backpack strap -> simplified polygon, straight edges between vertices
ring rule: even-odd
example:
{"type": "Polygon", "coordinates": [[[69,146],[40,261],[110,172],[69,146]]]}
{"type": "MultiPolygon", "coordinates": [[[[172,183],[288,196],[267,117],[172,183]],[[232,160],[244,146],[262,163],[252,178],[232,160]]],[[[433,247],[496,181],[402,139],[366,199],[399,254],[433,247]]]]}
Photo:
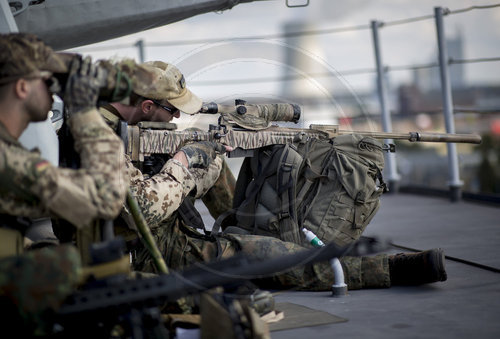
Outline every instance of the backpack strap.
{"type": "Polygon", "coordinates": [[[216,259],[222,258],[222,248],[220,242],[220,238],[213,233],[209,233],[206,229],[202,218],[199,212],[197,211],[192,202],[190,198],[186,198],[180,206],[177,211],[180,218],[183,222],[178,223],[179,227],[183,233],[189,236],[207,241],[214,242],[216,243],[217,252],[216,259]],[[199,233],[194,229],[199,229],[203,230],[203,233],[199,233]]]}
{"type": "Polygon", "coordinates": [[[211,235],[214,236],[218,234],[222,224],[229,216],[235,215],[237,209],[235,208],[233,208],[221,214],[215,221],[211,231],[211,235]]]}
{"type": "Polygon", "coordinates": [[[387,186],[387,185],[383,179],[382,171],[377,166],[377,175],[376,175],[379,182],[379,187],[381,188],[382,192],[381,194],[385,193],[389,191],[389,189],[387,186]]]}
{"type": "Polygon", "coordinates": [[[239,171],[235,186],[235,191],[233,199],[233,208],[238,208],[245,199],[245,194],[247,186],[251,182],[253,178],[253,174],[251,169],[251,165],[250,163],[252,158],[246,157],[243,162],[239,171]]]}
{"type": "MultiPolygon", "coordinates": [[[[212,228],[211,235],[216,235],[219,231],[224,221],[232,216],[236,216],[241,209],[250,204],[256,202],[256,197],[260,191],[262,186],[267,178],[274,173],[275,169],[273,166],[269,166],[262,168],[259,164],[259,159],[260,153],[264,150],[259,150],[254,156],[245,158],[237,178],[235,191],[235,195],[233,199],[233,209],[227,211],[220,215],[215,222],[212,228]],[[247,191],[247,187],[252,180],[253,189],[249,192],[247,191]]],[[[274,147],[268,157],[271,164],[277,153],[283,148],[279,147],[274,147]]],[[[251,234],[255,234],[256,230],[254,229],[251,234]]],[[[253,209],[255,211],[255,205],[253,209]]]]}
{"type": "MultiPolygon", "coordinates": [[[[305,160],[305,168],[303,172],[303,176],[306,180],[297,195],[298,211],[299,222],[301,225],[308,215],[317,197],[320,195],[322,187],[322,179],[328,180],[329,176],[327,172],[328,165],[333,149],[331,149],[322,157],[323,159],[320,166],[313,166],[308,156],[305,160]]],[[[307,148],[304,154],[308,154],[315,148],[316,142],[307,148]]]]}
{"type": "Polygon", "coordinates": [[[201,229],[205,231],[205,226],[202,218],[200,214],[189,197],[188,197],[183,200],[177,211],[182,220],[189,226],[196,229],[201,229]]]}
{"type": "Polygon", "coordinates": [[[280,236],[281,240],[292,242],[299,244],[301,243],[301,239],[297,222],[296,203],[296,181],[299,170],[303,160],[302,156],[290,144],[286,144],[280,160],[277,175],[277,191],[280,202],[280,211],[277,216],[280,227],[280,236]]]}
{"type": "Polygon", "coordinates": [[[304,176],[305,180],[304,184],[300,190],[297,195],[297,202],[300,204],[304,199],[306,194],[316,179],[323,177],[327,177],[319,173],[317,173],[311,166],[310,160],[306,159],[304,163],[305,165],[304,176]]]}
{"type": "Polygon", "coordinates": [[[222,225],[224,221],[231,217],[235,215],[238,207],[245,201],[245,196],[246,188],[253,178],[253,174],[251,168],[251,157],[246,157],[243,162],[240,168],[236,182],[234,195],[233,200],[233,208],[219,215],[215,221],[210,234],[214,236],[218,234],[222,225]]]}

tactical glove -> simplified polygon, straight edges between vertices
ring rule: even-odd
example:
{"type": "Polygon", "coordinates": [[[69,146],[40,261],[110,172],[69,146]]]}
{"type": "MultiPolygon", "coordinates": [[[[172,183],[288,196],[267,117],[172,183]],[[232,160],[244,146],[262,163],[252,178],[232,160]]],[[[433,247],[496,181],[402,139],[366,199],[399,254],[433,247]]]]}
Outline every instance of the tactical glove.
{"type": "Polygon", "coordinates": [[[93,64],[90,57],[86,57],[83,59],[75,57],[71,64],[63,100],[66,107],[70,115],[87,110],[96,106],[99,92],[102,74],[102,70],[97,65],[93,64]]]}
{"type": "Polygon", "coordinates": [[[226,149],[224,145],[213,142],[207,141],[202,141],[190,144],[189,144],[181,148],[180,151],[184,152],[188,161],[188,168],[204,168],[208,167],[211,162],[215,159],[217,154],[222,154],[226,152],[226,149]]]}

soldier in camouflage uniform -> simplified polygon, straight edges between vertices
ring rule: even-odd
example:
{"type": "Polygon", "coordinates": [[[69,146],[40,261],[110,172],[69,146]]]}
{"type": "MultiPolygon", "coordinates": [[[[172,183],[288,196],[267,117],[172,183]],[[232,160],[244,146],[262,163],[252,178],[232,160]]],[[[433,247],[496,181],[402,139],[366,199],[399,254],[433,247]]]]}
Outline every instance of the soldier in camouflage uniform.
{"type": "Polygon", "coordinates": [[[23,224],[21,220],[44,217],[63,218],[78,228],[84,228],[97,218],[114,219],[120,211],[126,194],[128,179],[124,164],[122,142],[104,122],[96,109],[99,87],[94,78],[97,71],[89,58],[82,59],[76,58],[69,66],[47,46],[33,35],[25,34],[0,35],[0,207],[1,221],[0,302],[3,307],[18,309],[23,316],[33,315],[47,308],[54,308],[71,292],[79,278],[80,257],[76,249],[69,245],[32,251],[23,255],[22,236],[23,224]],[[52,104],[52,94],[59,91],[53,72],[68,73],[68,79],[63,98],[70,117],[68,122],[75,141],[75,147],[81,158],[81,168],[77,170],[54,167],[35,150],[29,151],[19,143],[18,138],[30,122],[45,121],[52,104]]]}
{"type": "MultiPolygon", "coordinates": [[[[295,243],[283,241],[277,238],[257,235],[225,233],[220,235],[215,239],[210,239],[184,223],[178,218],[172,216],[161,225],[165,226],[152,229],[158,245],[165,258],[166,263],[171,269],[179,270],[198,262],[208,262],[223,258],[227,258],[241,252],[250,257],[260,260],[278,257],[303,251],[305,248],[295,243]]],[[[444,265],[444,253],[440,248],[416,253],[402,253],[394,255],[382,254],[371,256],[347,256],[340,259],[344,273],[345,282],[351,290],[366,288],[386,288],[396,285],[416,285],[441,281],[445,281],[447,277],[444,265]]],[[[329,262],[323,262],[294,268],[285,272],[278,272],[274,276],[265,278],[257,277],[252,281],[261,288],[272,289],[282,289],[287,288],[313,291],[330,290],[335,278],[329,262]]],[[[157,272],[151,256],[147,250],[138,251],[134,266],[137,271],[157,272]]]]}
{"type": "MultiPolygon", "coordinates": [[[[211,193],[210,200],[217,202],[219,209],[214,213],[215,217],[230,209],[234,190],[234,179],[231,174],[227,176],[220,175],[220,156],[207,169],[189,169],[170,159],[159,173],[147,179],[127,161],[130,175],[132,190],[138,201],[155,238],[160,251],[164,255],[167,265],[172,269],[179,269],[200,261],[211,261],[216,259],[229,257],[240,251],[250,256],[262,259],[293,253],[305,249],[296,244],[269,237],[238,234],[225,234],[215,239],[202,235],[194,228],[187,225],[175,211],[195,186],[195,197],[206,197],[211,193]],[[220,178],[233,178],[229,182],[220,178]],[[190,174],[196,184],[192,185],[190,174]],[[216,184],[210,188],[217,178],[216,184]]],[[[158,70],[158,83],[146,92],[131,97],[130,105],[116,103],[105,107],[100,111],[111,126],[116,126],[120,117],[131,123],[135,123],[141,120],[153,120],[168,121],[179,116],[178,108],[188,113],[196,113],[201,107],[201,101],[192,94],[185,86],[182,74],[174,66],[161,62],[147,63],[158,70]]],[[[373,287],[387,287],[398,282],[398,277],[391,276],[390,263],[393,257],[383,254],[369,257],[346,257],[341,260],[345,272],[346,282],[350,289],[373,287]]],[[[264,279],[255,279],[259,286],[267,288],[294,288],[310,290],[329,290],[334,279],[332,270],[328,262],[309,266],[301,267],[264,279]]],[[[134,267],[137,271],[156,272],[150,253],[139,245],[134,262],[134,267]]],[[[440,259],[439,254],[432,252],[428,256],[440,259]]],[[[229,172],[228,167],[222,167],[229,172]]]]}
{"type": "MultiPolygon", "coordinates": [[[[133,166],[129,156],[125,155],[127,169],[131,178],[130,187],[140,206],[147,223],[152,229],[156,228],[177,210],[186,197],[197,198],[202,198],[213,216],[215,217],[232,207],[235,179],[223,157],[219,155],[207,167],[189,164],[184,152],[178,152],[174,157],[166,162],[157,173],[151,176],[146,175],[133,166]]],[[[130,125],[142,121],[170,122],[174,118],[180,117],[180,111],[190,114],[195,114],[201,109],[202,101],[186,87],[184,76],[175,66],[157,61],[145,63],[141,65],[157,76],[151,85],[146,88],[135,88],[128,103],[111,103],[100,108],[100,112],[107,123],[116,130],[120,120],[126,120],[130,125]]],[[[198,144],[194,142],[193,147],[198,144]]]]}
{"type": "Polygon", "coordinates": [[[2,36],[2,64],[0,80],[2,98],[0,114],[0,176],[2,183],[0,194],[0,213],[31,218],[50,216],[64,218],[77,227],[84,227],[96,218],[113,219],[119,212],[126,193],[126,188],[123,183],[129,181],[124,166],[123,143],[103,121],[95,107],[99,88],[92,88],[91,76],[85,74],[95,71],[89,59],[84,59],[79,66],[79,61],[74,62],[75,69],[70,71],[74,80],[68,82],[69,88],[65,92],[64,102],[70,113],[69,123],[75,142],[75,148],[80,155],[82,166],[78,171],[54,167],[35,150],[31,151],[24,149],[17,140],[28,123],[45,120],[52,104],[52,98],[49,86],[54,80],[50,71],[64,71],[65,64],[58,64],[57,55],[39,41],[31,40],[23,35],[2,36]]]}

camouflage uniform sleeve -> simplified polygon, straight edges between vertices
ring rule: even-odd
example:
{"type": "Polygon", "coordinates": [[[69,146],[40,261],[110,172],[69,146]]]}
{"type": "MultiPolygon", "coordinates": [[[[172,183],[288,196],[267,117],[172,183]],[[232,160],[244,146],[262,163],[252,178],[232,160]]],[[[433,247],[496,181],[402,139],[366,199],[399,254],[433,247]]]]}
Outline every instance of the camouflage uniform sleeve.
{"type": "Polygon", "coordinates": [[[127,166],[130,177],[130,185],[132,193],[135,197],[140,207],[148,225],[153,228],[159,226],[160,223],[175,212],[186,197],[196,186],[195,181],[190,171],[177,160],[171,159],[166,162],[161,171],[151,177],[146,177],[137,169],[132,164],[129,157],[127,155],[127,166]]]}
{"type": "Polygon", "coordinates": [[[192,174],[195,181],[196,187],[196,193],[195,197],[200,198],[204,196],[216,182],[220,176],[223,162],[223,159],[221,155],[218,155],[215,160],[211,162],[208,168],[194,168],[190,170],[192,174]]]}
{"type": "Polygon", "coordinates": [[[222,168],[218,178],[208,192],[202,196],[202,200],[209,211],[211,216],[216,219],[223,213],[233,208],[233,204],[236,180],[227,162],[223,159],[222,164],[222,168]]]}
{"type": "Polygon", "coordinates": [[[2,151],[3,158],[0,159],[0,171],[5,180],[9,182],[10,188],[0,194],[0,210],[9,214],[33,218],[50,215],[64,218],[79,228],[89,224],[95,218],[111,219],[116,217],[121,210],[127,189],[128,180],[124,164],[123,145],[121,141],[105,123],[95,109],[73,116],[69,122],[75,141],[75,148],[80,155],[81,163],[81,169],[71,169],[54,167],[37,153],[28,151],[20,147],[11,147],[2,151]]]}

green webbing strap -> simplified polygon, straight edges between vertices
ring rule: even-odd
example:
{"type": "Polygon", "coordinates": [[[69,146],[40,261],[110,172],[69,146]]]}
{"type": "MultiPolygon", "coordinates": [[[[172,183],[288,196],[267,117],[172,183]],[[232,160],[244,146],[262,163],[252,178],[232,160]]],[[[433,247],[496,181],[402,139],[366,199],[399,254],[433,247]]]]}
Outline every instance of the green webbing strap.
{"type": "Polygon", "coordinates": [[[152,257],[156,267],[160,273],[168,274],[169,271],[162,255],[152,235],[151,231],[147,225],[143,215],[136,200],[129,189],[127,193],[127,204],[130,210],[135,222],[137,228],[141,236],[141,240],[150,253],[152,257]]]}
{"type": "Polygon", "coordinates": [[[132,85],[131,80],[126,73],[122,72],[118,68],[117,71],[115,87],[111,96],[111,102],[114,102],[122,100],[130,95],[132,91],[132,85]],[[126,82],[127,86],[126,92],[121,96],[119,94],[120,88],[120,84],[122,80],[122,79],[126,82]]]}

